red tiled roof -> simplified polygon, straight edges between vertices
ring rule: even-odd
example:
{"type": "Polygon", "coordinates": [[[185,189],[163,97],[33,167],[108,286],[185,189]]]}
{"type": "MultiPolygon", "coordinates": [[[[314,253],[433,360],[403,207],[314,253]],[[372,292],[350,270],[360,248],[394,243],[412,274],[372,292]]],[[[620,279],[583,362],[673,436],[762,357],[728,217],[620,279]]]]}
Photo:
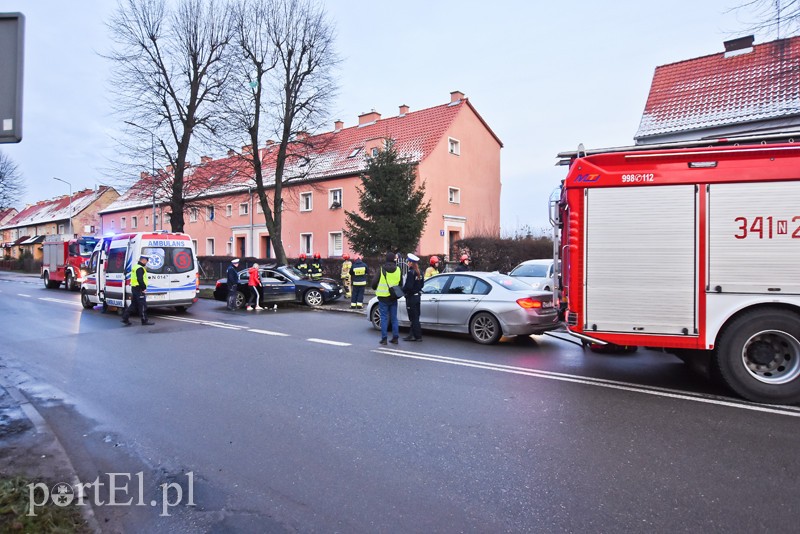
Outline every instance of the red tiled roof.
{"type": "MultiPolygon", "coordinates": [[[[371,141],[393,138],[398,155],[409,158],[413,162],[420,162],[430,154],[460,112],[467,107],[474,113],[501,146],[501,142],[471,105],[465,98],[454,102],[396,116],[379,119],[370,123],[310,136],[292,143],[288,150],[295,155],[288,158],[283,181],[300,176],[308,180],[329,178],[358,174],[366,168],[366,145],[371,141]]],[[[240,156],[232,155],[190,167],[186,172],[185,181],[186,198],[207,196],[245,190],[252,182],[252,169],[240,156]]],[[[100,213],[109,213],[147,205],[152,199],[152,187],[149,176],[141,179],[127,192],[100,213]]],[[[264,170],[265,185],[270,186],[274,177],[274,162],[279,145],[273,144],[260,149],[264,170]]],[[[159,202],[167,200],[159,189],[159,202]]]]}
{"type": "Polygon", "coordinates": [[[769,119],[800,115],[800,36],[752,46],[752,51],[728,57],[721,53],[661,66],[656,68],[636,139],[674,132],[680,132],[769,119]]]}
{"type": "MultiPolygon", "coordinates": [[[[70,195],[64,195],[52,199],[40,201],[35,204],[27,206],[2,226],[5,228],[12,228],[52,222],[69,219],[70,195]]],[[[90,189],[81,190],[73,194],[71,202],[73,216],[77,215],[85,209],[95,200],[107,190],[108,186],[103,186],[97,191],[90,189]]]]}

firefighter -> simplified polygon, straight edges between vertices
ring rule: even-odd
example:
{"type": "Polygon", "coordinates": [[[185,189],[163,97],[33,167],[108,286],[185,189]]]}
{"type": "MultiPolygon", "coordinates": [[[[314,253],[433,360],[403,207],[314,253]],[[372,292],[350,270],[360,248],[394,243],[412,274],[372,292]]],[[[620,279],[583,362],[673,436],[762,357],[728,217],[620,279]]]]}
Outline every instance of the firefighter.
{"type": "Polygon", "coordinates": [[[461,256],[459,265],[455,269],[456,272],[462,272],[471,270],[470,263],[470,257],[466,254],[462,254],[461,256]]]}
{"type": "Polygon", "coordinates": [[[350,270],[352,285],[351,309],[362,309],[364,294],[369,274],[367,266],[363,261],[360,255],[356,255],[354,261],[350,270]]]}
{"type": "Polygon", "coordinates": [[[341,275],[342,285],[344,289],[345,294],[345,298],[351,298],[351,276],[350,272],[352,265],[349,254],[344,253],[342,257],[343,261],[341,269],[341,275]]]}
{"type": "Polygon", "coordinates": [[[310,264],[309,269],[310,280],[318,281],[322,279],[323,275],[323,271],[321,261],[321,257],[319,253],[314,253],[313,258],[310,264]]]}
{"type": "Polygon", "coordinates": [[[149,260],[149,256],[145,255],[141,255],[137,264],[134,265],[131,272],[131,288],[132,296],[130,305],[124,310],[121,321],[126,326],[131,326],[129,319],[131,313],[138,312],[141,318],[141,325],[153,325],[154,323],[148,320],[147,315],[146,292],[148,281],[146,266],[149,260]]]}
{"type": "Polygon", "coordinates": [[[430,266],[426,270],[424,274],[424,279],[426,280],[431,277],[435,275],[440,273],[440,259],[436,256],[432,256],[430,259],[430,266]]]}
{"type": "Polygon", "coordinates": [[[300,272],[303,278],[309,278],[309,265],[306,260],[307,257],[305,253],[301,253],[299,256],[299,261],[297,265],[296,264],[296,269],[300,272]]]}

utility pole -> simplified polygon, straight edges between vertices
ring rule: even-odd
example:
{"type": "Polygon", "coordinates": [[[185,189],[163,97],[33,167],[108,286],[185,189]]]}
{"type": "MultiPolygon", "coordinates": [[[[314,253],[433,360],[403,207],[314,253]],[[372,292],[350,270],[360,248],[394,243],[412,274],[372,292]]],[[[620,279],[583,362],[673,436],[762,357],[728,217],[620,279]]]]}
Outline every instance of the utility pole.
{"type": "Polygon", "coordinates": [[[56,180],[66,184],[69,186],[69,239],[72,239],[74,237],[72,229],[72,184],[65,180],[55,177],[52,178],[56,180]]]}

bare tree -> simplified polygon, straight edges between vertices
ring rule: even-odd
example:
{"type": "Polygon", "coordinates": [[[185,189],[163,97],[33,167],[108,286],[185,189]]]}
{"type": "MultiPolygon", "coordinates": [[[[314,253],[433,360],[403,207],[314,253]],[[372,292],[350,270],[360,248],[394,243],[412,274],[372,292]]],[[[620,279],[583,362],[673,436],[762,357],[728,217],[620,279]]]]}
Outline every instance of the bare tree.
{"type": "MultiPolygon", "coordinates": [[[[226,118],[234,138],[245,139],[250,149],[239,153],[251,168],[256,191],[276,258],[280,263],[286,263],[287,259],[282,239],[282,207],[287,183],[304,179],[313,166],[309,165],[314,155],[324,148],[318,144],[314,147],[305,133],[319,128],[327,110],[327,105],[335,95],[335,85],[332,74],[338,60],[333,49],[334,31],[323,8],[312,0],[240,0],[232,11],[235,42],[231,55],[236,82],[229,85],[232,90],[226,99],[226,118]],[[275,140],[268,149],[258,150],[268,140],[275,140]]],[[[316,136],[317,141],[324,142],[324,137],[316,136]]]]}
{"type": "Polygon", "coordinates": [[[737,11],[747,18],[744,22],[751,32],[763,32],[767,34],[774,34],[777,39],[791,36],[800,30],[800,0],[748,0],[735,7],[730,11],[737,11]]]}
{"type": "Polygon", "coordinates": [[[167,170],[156,174],[159,187],[168,187],[172,231],[183,232],[186,198],[198,194],[192,192],[188,160],[192,141],[196,133],[213,130],[215,117],[213,113],[228,78],[229,64],[222,60],[231,37],[227,7],[216,0],[118,0],[117,8],[109,23],[109,28],[116,47],[108,57],[114,64],[114,90],[117,96],[117,111],[127,119],[126,123],[136,126],[137,136],[148,132],[147,141],[153,143],[154,158],[167,162],[167,170]]]}
{"type": "Polygon", "coordinates": [[[25,190],[21,175],[16,164],[5,154],[0,151],[0,208],[12,207],[14,203],[19,202],[23,195],[25,190]]]}

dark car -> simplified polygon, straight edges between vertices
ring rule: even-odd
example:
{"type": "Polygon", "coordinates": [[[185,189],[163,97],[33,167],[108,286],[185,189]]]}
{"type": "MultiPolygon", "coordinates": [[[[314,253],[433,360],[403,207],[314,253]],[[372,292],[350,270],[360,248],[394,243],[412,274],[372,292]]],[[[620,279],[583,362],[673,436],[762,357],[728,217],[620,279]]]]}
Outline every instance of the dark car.
{"type": "MultiPolygon", "coordinates": [[[[302,274],[294,268],[289,266],[261,266],[259,270],[262,281],[262,293],[261,304],[264,305],[287,301],[304,303],[310,306],[318,306],[337,299],[343,294],[343,289],[335,280],[324,278],[318,281],[313,281],[303,278],[302,274]]],[[[236,308],[243,308],[247,301],[250,289],[247,284],[249,276],[246,268],[238,273],[239,280],[236,301],[236,308]]],[[[214,299],[227,302],[228,290],[227,278],[223,278],[216,281],[214,293],[214,299]]]]}

